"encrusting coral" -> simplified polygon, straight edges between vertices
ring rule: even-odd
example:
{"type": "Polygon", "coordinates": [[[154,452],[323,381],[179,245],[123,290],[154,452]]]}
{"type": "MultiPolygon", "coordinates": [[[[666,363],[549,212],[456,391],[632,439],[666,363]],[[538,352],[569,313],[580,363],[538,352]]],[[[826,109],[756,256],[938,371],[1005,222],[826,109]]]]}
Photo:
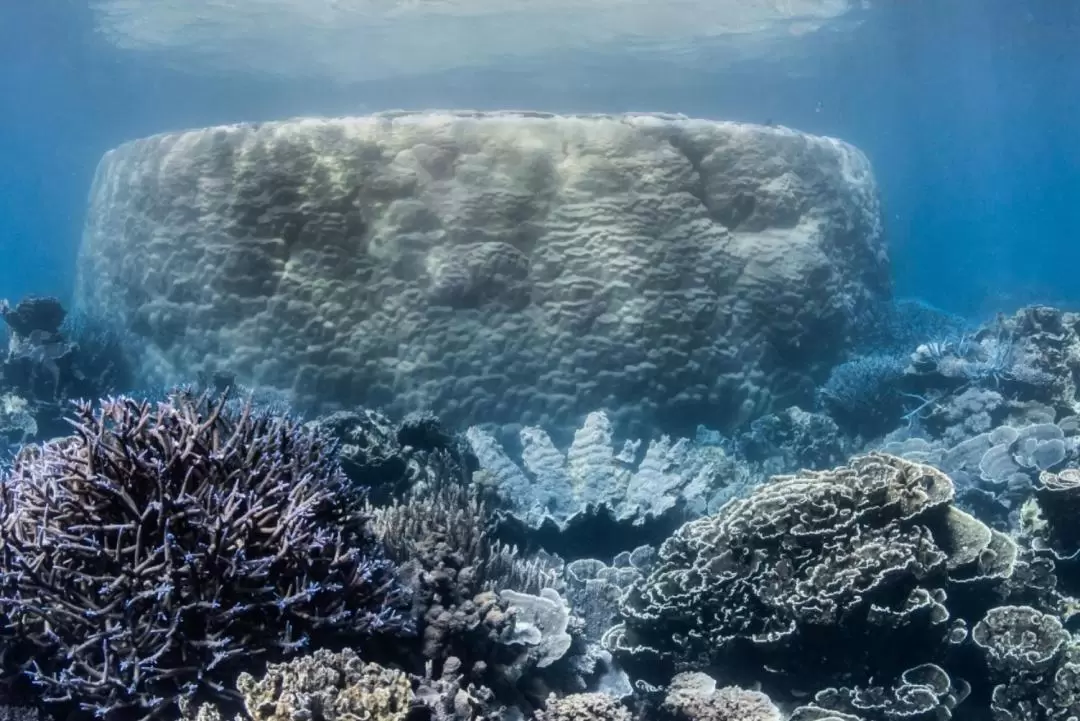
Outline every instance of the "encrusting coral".
{"type": "Polygon", "coordinates": [[[371,536],[363,491],[347,481],[336,461],[332,442],[285,417],[260,413],[247,406],[240,413],[229,412],[225,397],[215,400],[179,392],[158,405],[121,398],[77,406],[74,435],[23,449],[3,479],[0,497],[0,606],[14,647],[5,660],[26,673],[47,702],[69,702],[108,720],[168,714],[177,702],[216,697],[236,698],[230,682],[251,663],[287,657],[309,646],[361,642],[372,635],[407,633],[410,622],[400,610],[404,588],[395,580],[395,564],[381,556],[371,536]]]}

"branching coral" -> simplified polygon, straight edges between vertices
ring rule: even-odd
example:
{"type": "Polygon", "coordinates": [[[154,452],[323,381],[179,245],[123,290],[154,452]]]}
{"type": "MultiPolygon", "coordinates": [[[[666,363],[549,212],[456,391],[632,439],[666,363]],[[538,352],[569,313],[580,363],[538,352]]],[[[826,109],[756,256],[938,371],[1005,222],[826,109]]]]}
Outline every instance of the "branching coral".
{"type": "Polygon", "coordinates": [[[887,687],[871,685],[853,688],[828,688],[815,693],[814,705],[828,710],[855,714],[868,721],[934,721],[951,718],[953,709],[967,698],[971,688],[965,680],[954,681],[944,669],[934,664],[926,663],[903,672],[894,684],[887,687]]]}
{"type": "Polygon", "coordinates": [[[412,581],[417,615],[423,619],[422,655],[439,670],[444,659],[454,656],[465,661],[482,661],[493,654],[489,646],[511,626],[505,615],[508,604],[491,592],[509,588],[534,592],[556,583],[557,574],[539,562],[520,559],[515,548],[504,545],[490,538],[486,526],[488,512],[476,489],[455,484],[452,480],[420,488],[405,499],[370,510],[374,519],[373,529],[392,559],[402,564],[412,581]]]}
{"type": "Polygon", "coordinates": [[[286,418],[256,413],[249,406],[238,416],[226,412],[226,399],[195,398],[181,393],[156,406],[124,398],[105,401],[97,412],[88,404],[77,405],[74,435],[22,453],[4,479],[0,501],[0,582],[4,591],[0,606],[25,654],[25,671],[49,701],[76,703],[99,716],[122,718],[166,714],[178,699],[230,695],[229,682],[254,659],[282,658],[308,646],[406,630],[407,623],[397,610],[402,590],[393,578],[394,565],[378,556],[369,533],[362,491],[349,483],[334,460],[332,443],[286,418]]]}
{"type": "MultiPolygon", "coordinates": [[[[524,559],[516,550],[491,539],[486,528],[488,513],[476,489],[457,485],[451,481],[418,489],[405,500],[373,510],[376,534],[384,541],[391,557],[401,562],[414,587],[417,615],[422,618],[420,655],[437,675],[451,659],[471,681],[480,682],[494,690],[501,700],[517,701],[525,691],[530,705],[545,698],[524,686],[552,683],[557,690],[583,690],[585,683],[576,677],[601,671],[580,662],[569,653],[584,629],[571,628],[570,607],[554,587],[561,586],[561,567],[549,566],[544,558],[524,559]]],[[[574,650],[582,656],[580,642],[574,650]]]]}
{"type": "Polygon", "coordinates": [[[890,428],[902,418],[905,402],[901,384],[906,365],[905,359],[899,354],[875,353],[854,358],[835,367],[819,392],[819,402],[842,426],[851,429],[867,430],[870,436],[890,428]]]}
{"type": "Polygon", "coordinates": [[[258,679],[245,672],[238,677],[237,686],[243,696],[245,709],[252,721],[350,721],[358,718],[367,721],[404,721],[414,700],[410,679],[399,671],[386,669],[376,664],[363,662],[354,651],[346,649],[336,654],[324,649],[286,663],[270,664],[265,675],[258,679]]]}

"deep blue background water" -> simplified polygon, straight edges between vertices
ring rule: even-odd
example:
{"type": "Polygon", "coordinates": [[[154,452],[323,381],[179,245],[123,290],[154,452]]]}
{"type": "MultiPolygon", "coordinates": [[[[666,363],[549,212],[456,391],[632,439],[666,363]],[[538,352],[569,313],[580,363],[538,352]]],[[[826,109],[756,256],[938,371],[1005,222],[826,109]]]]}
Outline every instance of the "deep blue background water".
{"type": "Polygon", "coordinates": [[[90,14],[67,0],[0,2],[0,296],[14,299],[29,291],[68,295],[87,194],[96,162],[105,150],[133,137],[193,126],[298,115],[358,113],[393,107],[524,107],[557,111],[661,110],[710,117],[779,123],[843,138],[861,147],[874,163],[885,206],[898,294],[917,296],[953,312],[980,315],[1036,301],[1079,307],[1080,219],[1080,3],[1069,0],[897,0],[874,5],[855,32],[823,34],[813,40],[813,51],[798,61],[749,62],[737,68],[713,71],[708,49],[692,55],[695,66],[661,67],[583,57],[563,58],[564,67],[522,64],[491,72],[459,71],[436,77],[348,86],[309,82],[292,84],[264,78],[198,77],[147,65],[144,59],[112,50],[90,32],[90,14]]]}

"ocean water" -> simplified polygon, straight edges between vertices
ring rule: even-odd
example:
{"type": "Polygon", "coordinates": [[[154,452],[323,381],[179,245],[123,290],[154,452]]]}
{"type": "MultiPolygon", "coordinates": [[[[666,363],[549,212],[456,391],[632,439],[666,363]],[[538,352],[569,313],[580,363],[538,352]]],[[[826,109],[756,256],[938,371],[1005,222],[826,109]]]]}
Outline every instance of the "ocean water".
{"type": "MultiPolygon", "coordinates": [[[[183,72],[184,53],[171,64],[135,51],[122,52],[96,32],[96,17],[83,2],[13,3],[3,9],[5,122],[3,183],[4,253],[20,262],[5,264],[4,282],[11,297],[36,290],[63,294],[70,283],[72,249],[80,234],[86,192],[99,155],[124,140],[163,131],[247,120],[266,120],[302,114],[348,114],[400,107],[536,108],[556,112],[608,112],[661,110],[703,117],[779,123],[848,140],[869,154],[883,191],[897,291],[967,315],[1001,310],[997,297],[1013,304],[1037,301],[1076,302],[1068,270],[1075,259],[1067,239],[1076,219],[1070,199],[1078,150],[1067,121],[1076,112],[1078,77],[1075,37],[1078,10],[1070,3],[960,0],[945,7],[922,1],[877,3],[856,12],[858,25],[795,41],[798,47],[738,62],[725,49],[690,47],[657,57],[590,56],[587,46],[571,57],[494,59],[489,65],[358,83],[331,67],[308,82],[242,67],[183,72]]],[[[297,56],[309,50],[298,40],[297,56]]]]}
{"type": "Polygon", "coordinates": [[[43,718],[196,718],[299,718],[716,719],[723,721],[1070,721],[1080,717],[1080,630],[1076,626],[1080,497],[1080,243],[1080,134],[1080,4],[1063,0],[560,0],[542,4],[477,0],[44,0],[0,3],[0,284],[7,348],[0,365],[0,671],[0,704],[43,718]]]}

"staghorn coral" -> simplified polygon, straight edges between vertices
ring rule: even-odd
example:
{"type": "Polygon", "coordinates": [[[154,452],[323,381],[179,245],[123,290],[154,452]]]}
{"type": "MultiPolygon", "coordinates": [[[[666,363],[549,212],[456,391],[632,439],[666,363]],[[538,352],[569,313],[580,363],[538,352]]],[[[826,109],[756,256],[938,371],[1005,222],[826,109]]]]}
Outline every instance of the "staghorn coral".
{"type": "Polygon", "coordinates": [[[264,676],[258,679],[247,673],[240,674],[236,685],[242,695],[246,711],[252,721],[404,721],[414,700],[414,694],[408,677],[402,672],[384,668],[374,663],[365,663],[351,648],[335,653],[321,648],[309,655],[283,663],[269,665],[264,676]]]}
{"type": "Polygon", "coordinates": [[[621,622],[606,633],[604,643],[628,661],[657,659],[676,664],[725,664],[743,674],[754,668],[813,687],[840,680],[856,685],[867,679],[859,673],[894,679],[942,649],[962,641],[967,632],[946,606],[947,589],[978,605],[1011,574],[1017,551],[1012,541],[951,506],[953,487],[948,477],[933,468],[882,454],[869,454],[833,470],[778,477],[713,515],[685,524],[661,546],[658,561],[646,578],[632,587],[620,604],[621,622]]]}
{"type": "Polygon", "coordinates": [[[850,455],[850,445],[841,433],[836,423],[825,414],[805,412],[797,406],[756,419],[750,425],[749,431],[741,434],[737,441],[739,449],[750,463],[756,464],[763,479],[781,473],[790,473],[803,468],[815,470],[829,468],[845,461],[850,455]]]}
{"type": "Polygon", "coordinates": [[[421,655],[439,670],[444,659],[455,656],[470,667],[496,655],[491,646],[507,633],[512,624],[506,616],[509,604],[491,592],[508,588],[534,592],[557,583],[557,574],[538,561],[529,561],[519,557],[516,548],[499,543],[490,537],[485,524],[489,514],[477,489],[448,481],[419,488],[405,498],[381,507],[370,507],[375,535],[383,544],[389,557],[402,565],[404,575],[410,578],[416,615],[423,620],[421,655]]]}
{"type": "Polygon", "coordinates": [[[48,702],[70,702],[107,719],[167,714],[178,702],[210,697],[234,698],[230,683],[252,660],[284,658],[308,646],[409,630],[398,608],[403,590],[395,581],[393,564],[379,555],[369,533],[362,490],[349,484],[333,457],[333,444],[286,418],[257,413],[249,406],[239,416],[228,413],[225,396],[216,400],[179,393],[157,407],[125,398],[104,401],[97,412],[88,403],[76,406],[75,435],[24,450],[4,477],[0,499],[0,583],[3,589],[0,610],[7,616],[26,672],[48,702]]]}
{"type": "Polygon", "coordinates": [[[819,390],[817,400],[821,407],[834,418],[841,427],[853,432],[877,435],[892,427],[901,420],[905,409],[905,399],[901,384],[907,363],[899,354],[875,353],[856,357],[834,367],[826,381],[819,390]]]}

